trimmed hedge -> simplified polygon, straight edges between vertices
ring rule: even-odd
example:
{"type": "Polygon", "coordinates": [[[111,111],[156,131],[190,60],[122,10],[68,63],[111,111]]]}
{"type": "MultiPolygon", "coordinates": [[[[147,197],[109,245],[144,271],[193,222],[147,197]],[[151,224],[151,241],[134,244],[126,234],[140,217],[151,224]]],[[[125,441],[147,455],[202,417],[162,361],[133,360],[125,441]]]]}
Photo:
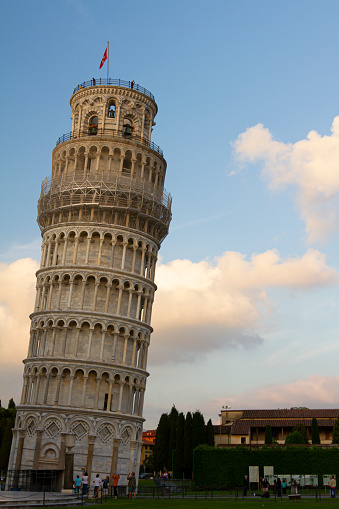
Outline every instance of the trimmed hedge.
{"type": "Polygon", "coordinates": [[[249,471],[249,466],[259,466],[260,477],[264,475],[264,466],[274,466],[274,474],[302,474],[318,475],[319,486],[322,486],[322,474],[335,474],[339,479],[339,448],[331,448],[325,449],[314,447],[264,447],[260,449],[249,449],[241,447],[229,449],[220,449],[204,446],[199,446],[194,451],[193,479],[197,486],[223,487],[228,488],[242,486],[244,477],[249,471]]]}

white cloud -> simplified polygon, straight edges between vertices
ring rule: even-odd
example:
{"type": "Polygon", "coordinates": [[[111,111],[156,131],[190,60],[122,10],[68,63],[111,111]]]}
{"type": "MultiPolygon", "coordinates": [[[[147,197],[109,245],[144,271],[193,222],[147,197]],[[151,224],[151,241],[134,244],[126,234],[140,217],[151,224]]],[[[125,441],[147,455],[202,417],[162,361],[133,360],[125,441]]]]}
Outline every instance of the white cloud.
{"type": "Polygon", "coordinates": [[[296,186],[296,202],[306,226],[309,242],[323,240],[339,229],[339,115],[333,119],[332,134],[328,136],[320,136],[316,131],[310,131],[306,138],[295,143],[285,143],[274,140],[270,131],[261,124],[251,127],[239,135],[233,146],[237,160],[242,163],[263,162],[263,175],[267,177],[273,190],[283,189],[288,186],[296,186]]]}
{"type": "Polygon", "coordinates": [[[310,375],[307,379],[300,379],[293,382],[282,384],[269,384],[259,388],[249,391],[244,394],[238,394],[228,399],[234,408],[290,408],[294,406],[305,406],[309,408],[338,408],[339,380],[339,375],[331,376],[310,375]]]}
{"type": "Polygon", "coordinates": [[[156,294],[152,322],[155,331],[152,337],[152,347],[150,351],[151,362],[188,362],[200,357],[209,351],[238,346],[249,348],[262,342],[261,332],[264,328],[264,324],[275,317],[275,305],[271,300],[268,293],[269,288],[282,288],[292,291],[307,291],[317,288],[331,286],[338,283],[338,276],[334,269],[327,266],[325,256],[317,250],[309,249],[303,256],[281,260],[278,250],[271,250],[258,254],[254,254],[249,261],[239,252],[226,252],[212,262],[206,261],[195,263],[188,260],[175,260],[166,264],[158,264],[156,280],[159,288],[156,294]]]}
{"type": "Polygon", "coordinates": [[[33,312],[35,296],[35,273],[38,268],[38,263],[31,259],[27,258],[18,260],[10,264],[0,263],[0,357],[2,366],[16,365],[27,356],[30,325],[29,314],[33,312]]]}

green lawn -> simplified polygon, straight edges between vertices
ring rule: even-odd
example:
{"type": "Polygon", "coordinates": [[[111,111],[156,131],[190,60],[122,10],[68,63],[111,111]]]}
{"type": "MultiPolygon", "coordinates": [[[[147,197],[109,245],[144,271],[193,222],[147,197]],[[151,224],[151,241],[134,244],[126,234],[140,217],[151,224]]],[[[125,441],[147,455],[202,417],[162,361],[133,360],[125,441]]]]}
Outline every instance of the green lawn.
{"type": "MultiPolygon", "coordinates": [[[[103,504],[87,505],[84,507],[92,508],[96,507],[97,509],[100,507],[107,509],[118,508],[126,508],[131,505],[136,509],[198,509],[214,508],[217,509],[251,509],[274,508],[276,504],[280,504],[276,507],[285,508],[289,507],[293,509],[293,504],[299,504],[302,508],[309,509],[314,509],[319,508],[318,502],[305,499],[297,502],[293,502],[286,500],[275,502],[274,498],[267,500],[255,500],[249,499],[244,501],[240,500],[239,501],[222,499],[216,500],[207,499],[199,500],[194,500],[150,499],[146,499],[129,500],[124,498],[116,500],[112,499],[103,504]]],[[[334,504],[339,507],[339,498],[334,500],[322,498],[321,503],[326,505],[330,504],[334,504]]]]}

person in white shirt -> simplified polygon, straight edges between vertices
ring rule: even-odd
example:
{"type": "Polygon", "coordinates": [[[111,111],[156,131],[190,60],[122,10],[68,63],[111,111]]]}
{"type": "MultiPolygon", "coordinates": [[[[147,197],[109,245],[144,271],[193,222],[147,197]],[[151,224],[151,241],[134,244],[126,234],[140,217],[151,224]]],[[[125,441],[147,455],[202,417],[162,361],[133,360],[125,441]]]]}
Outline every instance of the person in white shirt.
{"type": "Polygon", "coordinates": [[[88,487],[88,474],[86,471],[82,477],[82,492],[85,497],[87,495],[88,487]]]}
{"type": "Polygon", "coordinates": [[[99,487],[101,484],[101,478],[100,480],[99,474],[97,474],[93,482],[94,484],[94,498],[98,498],[99,487]]]}

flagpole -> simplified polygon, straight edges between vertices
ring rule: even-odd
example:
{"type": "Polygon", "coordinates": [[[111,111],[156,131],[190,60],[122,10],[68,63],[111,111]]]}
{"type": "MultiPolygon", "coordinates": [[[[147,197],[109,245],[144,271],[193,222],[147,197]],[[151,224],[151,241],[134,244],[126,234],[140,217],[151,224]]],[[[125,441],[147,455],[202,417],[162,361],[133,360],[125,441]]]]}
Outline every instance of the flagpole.
{"type": "Polygon", "coordinates": [[[108,40],[107,47],[108,48],[107,55],[107,84],[108,86],[109,72],[109,42],[108,40]]]}

